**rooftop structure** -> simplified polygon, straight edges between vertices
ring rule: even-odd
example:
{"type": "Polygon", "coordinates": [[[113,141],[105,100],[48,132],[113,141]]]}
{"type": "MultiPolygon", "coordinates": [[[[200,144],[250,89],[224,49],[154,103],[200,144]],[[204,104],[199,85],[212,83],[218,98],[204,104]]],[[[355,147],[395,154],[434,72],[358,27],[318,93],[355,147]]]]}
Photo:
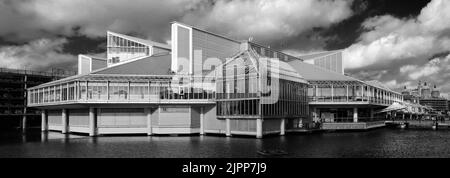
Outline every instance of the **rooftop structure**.
{"type": "Polygon", "coordinates": [[[116,64],[129,60],[151,56],[154,54],[167,53],[171,50],[169,45],[142,39],[113,32],[109,31],[107,33],[107,66],[115,65],[116,64]]]}

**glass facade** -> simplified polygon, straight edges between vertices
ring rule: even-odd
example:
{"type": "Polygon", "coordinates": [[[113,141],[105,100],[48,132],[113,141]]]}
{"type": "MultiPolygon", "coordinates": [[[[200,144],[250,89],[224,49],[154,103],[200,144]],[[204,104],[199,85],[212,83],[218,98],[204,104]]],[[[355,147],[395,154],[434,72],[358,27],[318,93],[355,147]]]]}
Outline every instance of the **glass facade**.
{"type": "Polygon", "coordinates": [[[311,85],[309,86],[308,91],[309,100],[313,102],[368,102],[374,104],[389,105],[395,102],[401,102],[402,98],[401,94],[388,91],[360,82],[323,82],[325,81],[318,82],[310,81],[311,85]]]}
{"type": "Polygon", "coordinates": [[[107,39],[107,63],[110,64],[118,63],[118,62],[133,58],[145,56],[149,56],[151,52],[149,46],[147,45],[123,38],[120,37],[112,34],[108,34],[107,39]]]}
{"type": "MultiPolygon", "coordinates": [[[[273,118],[294,118],[307,117],[308,113],[308,99],[307,94],[308,84],[302,81],[298,78],[292,77],[291,71],[287,68],[280,67],[275,69],[268,67],[267,77],[263,77],[261,69],[264,59],[255,57],[250,53],[238,57],[234,60],[222,66],[221,73],[217,74],[217,116],[220,118],[256,118],[260,117],[273,118]],[[275,86],[267,93],[262,92],[261,86],[271,86],[275,86]],[[254,58],[257,62],[256,67],[250,58],[254,58]],[[278,73],[274,79],[270,72],[278,73]],[[289,74],[292,80],[286,79],[289,74]],[[265,81],[266,85],[262,85],[265,81]]],[[[267,65],[273,65],[269,62],[267,65]]],[[[272,61],[270,59],[266,61],[272,61]]]]}
{"type": "Polygon", "coordinates": [[[83,102],[83,101],[90,102],[124,101],[131,102],[163,102],[169,100],[211,100],[215,98],[215,80],[201,81],[206,78],[199,77],[199,82],[193,77],[188,77],[175,80],[167,79],[158,79],[145,81],[126,80],[107,80],[85,81],[81,80],[77,81],[70,81],[47,86],[29,89],[28,93],[31,99],[29,101],[29,105],[36,106],[54,103],[66,103],[70,101],[83,102]]]}

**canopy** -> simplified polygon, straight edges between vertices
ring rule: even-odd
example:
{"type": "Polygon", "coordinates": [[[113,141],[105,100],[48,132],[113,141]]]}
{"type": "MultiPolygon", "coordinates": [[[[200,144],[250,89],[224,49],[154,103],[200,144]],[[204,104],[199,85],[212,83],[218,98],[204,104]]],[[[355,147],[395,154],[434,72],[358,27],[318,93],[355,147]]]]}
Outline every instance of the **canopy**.
{"type": "Polygon", "coordinates": [[[378,112],[380,113],[394,111],[405,109],[408,107],[397,102],[394,102],[394,103],[386,108],[381,110],[381,111],[378,112]]]}

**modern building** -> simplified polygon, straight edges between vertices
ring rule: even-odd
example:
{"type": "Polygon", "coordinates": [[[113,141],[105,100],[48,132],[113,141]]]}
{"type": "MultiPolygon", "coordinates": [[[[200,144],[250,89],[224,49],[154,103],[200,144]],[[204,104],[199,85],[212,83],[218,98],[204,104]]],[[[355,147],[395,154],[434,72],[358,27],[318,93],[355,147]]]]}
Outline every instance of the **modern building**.
{"type": "Polygon", "coordinates": [[[203,134],[248,135],[260,138],[268,134],[284,134],[288,131],[302,131],[320,126],[324,129],[366,129],[378,126],[379,122],[375,111],[388,106],[394,102],[402,102],[402,95],[376,82],[365,82],[320,66],[306,63],[300,58],[248,41],[238,41],[191,26],[173,21],[171,25],[171,46],[107,31],[108,48],[106,60],[81,56],[79,60],[80,74],[27,89],[30,96],[28,105],[42,110],[42,129],[66,132],[85,133],[92,136],[111,134],[203,134]],[[324,124],[318,125],[313,122],[320,120],[324,124]]]}
{"type": "Polygon", "coordinates": [[[4,129],[21,127],[25,129],[28,126],[39,126],[40,118],[40,110],[35,110],[37,109],[27,107],[27,88],[35,86],[71,75],[71,73],[41,72],[26,70],[0,68],[0,92],[1,90],[0,99],[0,127],[4,129]]]}

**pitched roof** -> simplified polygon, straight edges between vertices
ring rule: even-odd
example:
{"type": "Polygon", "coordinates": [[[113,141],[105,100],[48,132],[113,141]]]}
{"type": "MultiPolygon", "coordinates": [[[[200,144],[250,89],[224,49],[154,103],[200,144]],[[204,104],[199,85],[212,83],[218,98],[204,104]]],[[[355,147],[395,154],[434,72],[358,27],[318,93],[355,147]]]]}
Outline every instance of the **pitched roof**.
{"type": "Polygon", "coordinates": [[[347,76],[343,75],[343,74],[332,71],[327,70],[317,66],[310,64],[297,60],[292,60],[294,61],[289,61],[288,64],[292,66],[297,72],[307,80],[310,81],[358,81],[360,80],[347,76]]]}
{"type": "Polygon", "coordinates": [[[113,74],[136,75],[168,75],[171,67],[171,55],[167,53],[166,54],[156,55],[151,56],[131,61],[127,61],[121,64],[105,68],[93,72],[90,74],[113,74]]]}
{"type": "Polygon", "coordinates": [[[140,43],[151,46],[153,46],[166,49],[171,49],[170,45],[156,42],[139,38],[134,37],[122,34],[109,31],[107,33],[123,38],[140,43]]]}

